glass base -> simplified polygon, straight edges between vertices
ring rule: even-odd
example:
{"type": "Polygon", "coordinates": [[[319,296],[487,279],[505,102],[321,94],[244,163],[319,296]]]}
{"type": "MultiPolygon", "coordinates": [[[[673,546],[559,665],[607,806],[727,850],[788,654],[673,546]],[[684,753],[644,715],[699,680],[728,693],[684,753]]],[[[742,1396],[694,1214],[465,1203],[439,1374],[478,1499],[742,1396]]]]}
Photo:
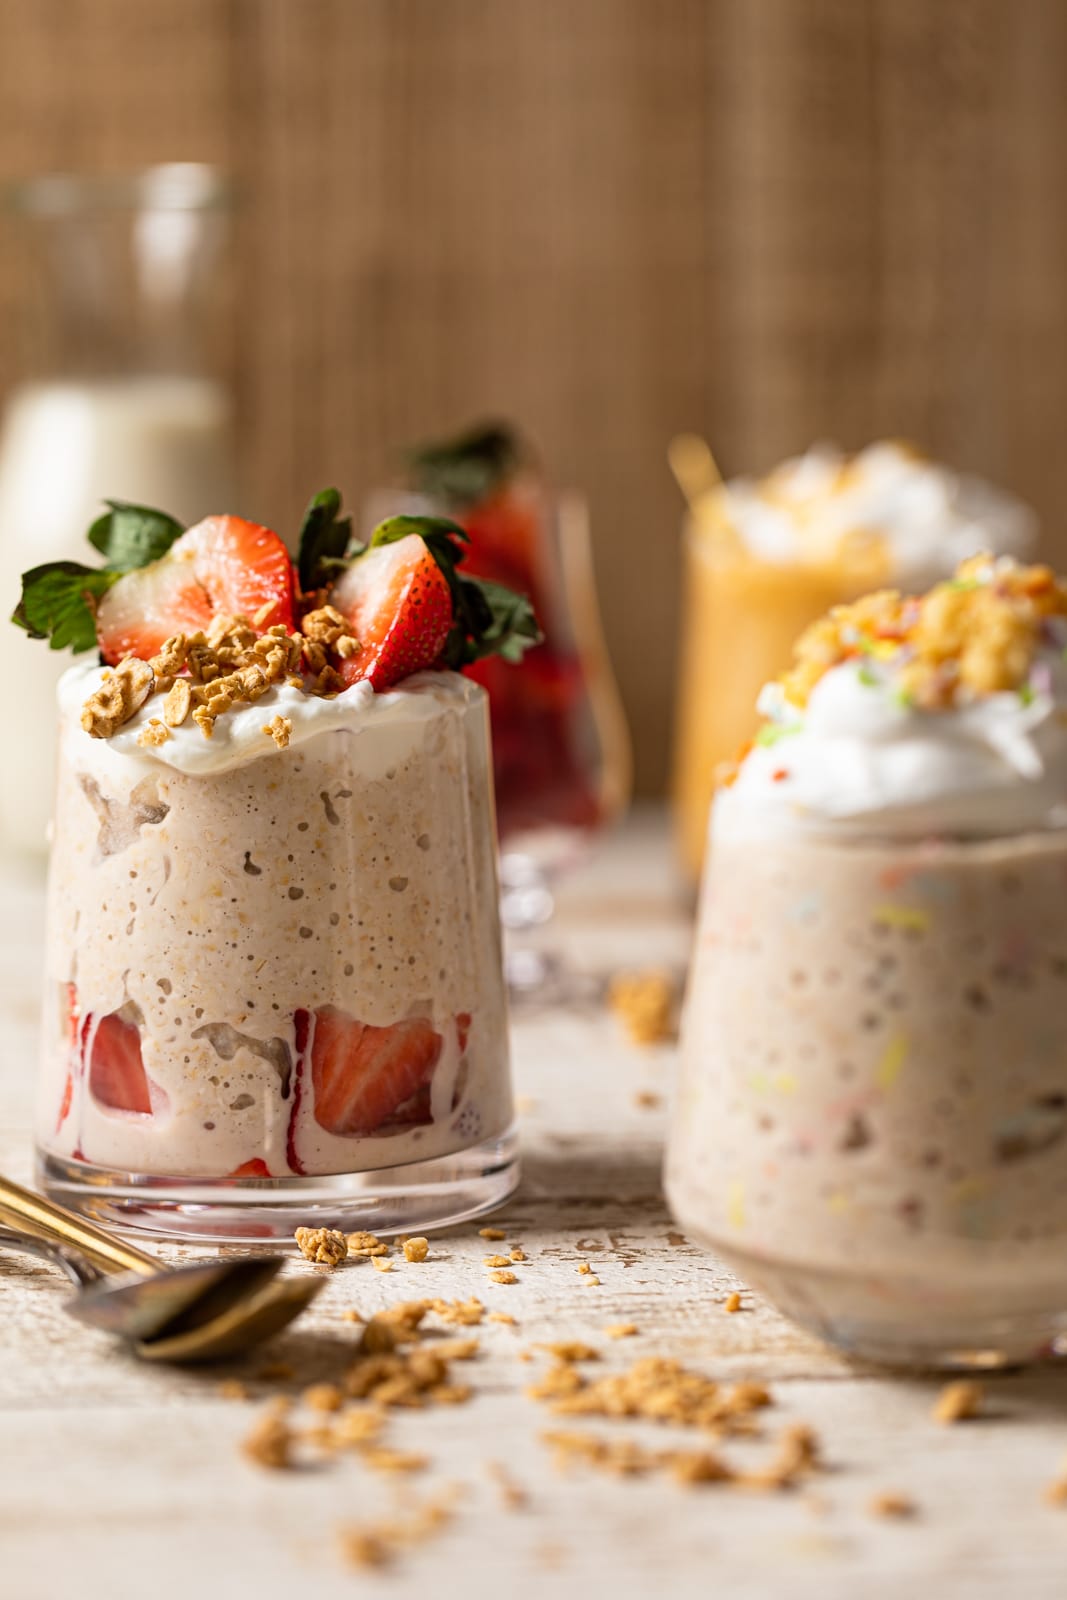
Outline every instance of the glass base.
{"type": "Polygon", "coordinates": [[[51,1199],[101,1224],[157,1238],[216,1244],[294,1246],[294,1230],[303,1225],[351,1231],[366,1230],[381,1235],[425,1232],[479,1217],[501,1205],[516,1190],[520,1175],[517,1132],[512,1126],[504,1134],[454,1154],[372,1172],[269,1179],[186,1179],[118,1171],[64,1159],[38,1149],[37,1174],[39,1186],[51,1199]]]}
{"type": "Polygon", "coordinates": [[[996,1371],[1067,1353],[1067,1303],[1050,1306],[1047,1282],[1030,1297],[1009,1285],[996,1293],[987,1282],[946,1291],[945,1278],[893,1277],[816,1268],[725,1247],[690,1226],[688,1231],[722,1258],[739,1276],[793,1322],[850,1357],[885,1366],[916,1371],[996,1371]]]}

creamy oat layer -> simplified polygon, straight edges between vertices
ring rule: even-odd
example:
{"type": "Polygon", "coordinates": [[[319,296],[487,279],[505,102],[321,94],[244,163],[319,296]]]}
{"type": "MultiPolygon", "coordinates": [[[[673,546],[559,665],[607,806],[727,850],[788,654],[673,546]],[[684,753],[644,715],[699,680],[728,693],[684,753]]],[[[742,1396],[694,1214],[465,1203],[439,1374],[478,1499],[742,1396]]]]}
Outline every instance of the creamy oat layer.
{"type": "Polygon", "coordinates": [[[190,681],[188,647],[179,677],[174,660],[131,663],[104,677],[98,669],[73,668],[61,685],[62,773],[57,800],[47,962],[55,1006],[47,1032],[39,1125],[41,1143],[53,1153],[124,1171],[195,1176],[331,1173],[370,1169],[442,1155],[500,1133],[511,1118],[484,693],[457,673],[422,673],[377,696],[365,682],[325,698],[292,681],[291,643],[281,631],[232,648],[257,656],[190,681]],[[209,695],[211,683],[243,673],[245,677],[209,695]],[[131,1061],[139,1048],[144,1088],[131,1061]]]}

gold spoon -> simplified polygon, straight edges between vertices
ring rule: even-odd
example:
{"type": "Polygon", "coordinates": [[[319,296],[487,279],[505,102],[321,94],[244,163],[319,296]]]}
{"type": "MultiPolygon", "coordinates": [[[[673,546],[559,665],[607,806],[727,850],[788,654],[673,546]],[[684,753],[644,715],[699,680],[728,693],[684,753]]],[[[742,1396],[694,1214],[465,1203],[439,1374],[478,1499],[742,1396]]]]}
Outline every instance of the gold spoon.
{"type": "Polygon", "coordinates": [[[159,1260],[83,1218],[0,1176],[0,1246],[24,1250],[53,1260],[81,1290],[66,1307],[75,1318],[127,1339],[141,1358],[154,1361],[207,1361],[236,1355],[271,1336],[295,1318],[325,1286],[322,1276],[274,1282],[285,1261],[277,1256],[202,1261],[175,1268],[164,1267],[159,1260]]]}

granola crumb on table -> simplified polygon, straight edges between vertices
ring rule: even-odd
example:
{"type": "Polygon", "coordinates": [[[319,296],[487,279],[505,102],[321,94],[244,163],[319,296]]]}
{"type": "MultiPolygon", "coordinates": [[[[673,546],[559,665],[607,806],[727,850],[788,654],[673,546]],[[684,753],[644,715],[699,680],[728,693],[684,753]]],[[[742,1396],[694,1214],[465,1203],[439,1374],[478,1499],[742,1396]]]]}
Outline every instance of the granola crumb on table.
{"type": "Polygon", "coordinates": [[[293,1465],[292,1457],[293,1433],[284,1413],[278,1407],[271,1407],[256,1423],[243,1442],[242,1449],[247,1458],[259,1465],[272,1470],[285,1470],[293,1465]]]}
{"type": "Polygon", "coordinates": [[[883,1491],[873,1497],[869,1504],[869,1511],[874,1516],[887,1519],[906,1520],[913,1518],[917,1515],[917,1504],[908,1496],[896,1491],[883,1491]]]}
{"type": "Polygon", "coordinates": [[[336,1230],[316,1228],[299,1227],[294,1236],[302,1254],[308,1261],[333,1267],[346,1259],[349,1252],[344,1234],[336,1230]]]}
{"type": "Polygon", "coordinates": [[[429,1246],[426,1237],[420,1236],[403,1240],[402,1248],[405,1259],[412,1263],[420,1263],[427,1259],[429,1246]]]}
{"type": "Polygon", "coordinates": [[[935,1420],[946,1425],[973,1418],[979,1414],[984,1398],[984,1390],[980,1384],[972,1380],[957,1380],[946,1385],[939,1394],[932,1413],[935,1420]]]}

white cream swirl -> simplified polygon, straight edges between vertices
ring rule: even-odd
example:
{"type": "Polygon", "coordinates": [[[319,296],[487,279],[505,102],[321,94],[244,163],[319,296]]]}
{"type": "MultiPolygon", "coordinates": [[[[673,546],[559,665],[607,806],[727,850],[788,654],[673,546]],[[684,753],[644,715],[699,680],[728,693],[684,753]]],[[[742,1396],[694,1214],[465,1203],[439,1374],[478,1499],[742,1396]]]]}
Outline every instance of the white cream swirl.
{"type": "Polygon", "coordinates": [[[375,730],[373,758],[376,766],[388,766],[403,753],[392,747],[449,706],[461,708],[485,692],[471,680],[453,672],[424,672],[412,675],[398,688],[377,694],[369,683],[361,681],[328,700],[285,683],[273,686],[254,703],[237,705],[216,720],[212,737],[208,739],[191,719],[170,731],[170,737],[161,745],[141,745],[138,740],[148,722],[161,714],[161,699],[152,696],[109,740],[94,740],[80,728],[80,713],[86,699],[101,685],[103,669],[91,664],[71,667],[59,681],[58,702],[65,733],[78,741],[79,759],[84,763],[97,754],[168,766],[188,775],[211,777],[268,755],[284,760],[294,746],[325,732],[342,728],[356,734],[375,730]],[[280,751],[264,728],[277,715],[290,719],[290,746],[280,751]],[[391,741],[384,737],[390,731],[396,736],[391,741]]]}
{"type": "Polygon", "coordinates": [[[783,463],[764,480],[734,479],[722,488],[721,512],[752,554],[765,561],[789,563],[806,557],[831,559],[847,537],[872,534],[885,541],[891,566],[889,582],[912,592],[929,586],[979,550],[1025,557],[1034,544],[1036,517],[1023,502],[978,478],[957,474],[892,442],[878,442],[849,458],[832,445],[819,445],[783,463]]]}
{"type": "Polygon", "coordinates": [[[952,710],[922,711],[902,701],[891,668],[873,659],[848,660],[830,670],[815,686],[803,713],[787,703],[778,684],[767,685],[759,709],[771,719],[739,768],[735,783],[718,794],[713,810],[714,835],[813,832],[859,838],[1002,835],[1067,822],[1067,670],[1062,643],[1055,642],[1038,651],[1026,690],[987,695],[952,710]]]}

